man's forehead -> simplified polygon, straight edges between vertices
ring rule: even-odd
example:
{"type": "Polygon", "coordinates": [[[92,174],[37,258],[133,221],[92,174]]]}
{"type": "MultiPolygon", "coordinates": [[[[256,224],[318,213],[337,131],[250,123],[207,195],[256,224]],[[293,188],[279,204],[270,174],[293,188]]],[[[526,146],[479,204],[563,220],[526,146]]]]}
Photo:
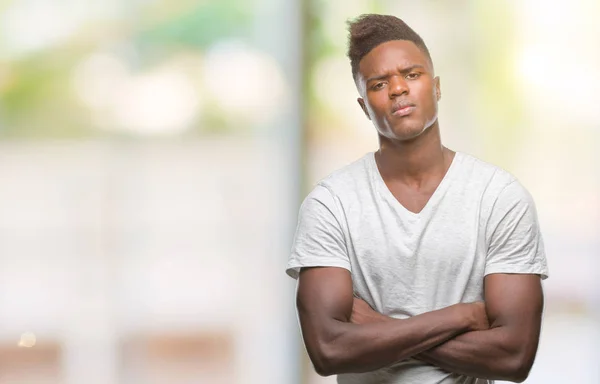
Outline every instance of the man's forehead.
{"type": "Polygon", "coordinates": [[[430,61],[425,53],[415,44],[411,41],[403,40],[393,40],[381,44],[372,49],[367,55],[365,55],[359,63],[359,73],[361,77],[368,78],[375,75],[400,68],[407,68],[416,65],[420,65],[428,69],[432,67],[430,61]]]}

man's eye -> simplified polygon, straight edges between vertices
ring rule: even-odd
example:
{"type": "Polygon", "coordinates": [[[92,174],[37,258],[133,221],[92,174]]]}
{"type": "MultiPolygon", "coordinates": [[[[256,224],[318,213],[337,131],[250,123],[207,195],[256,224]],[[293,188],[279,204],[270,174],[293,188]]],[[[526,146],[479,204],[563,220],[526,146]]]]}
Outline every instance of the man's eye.
{"type": "Polygon", "coordinates": [[[373,87],[374,90],[382,89],[385,84],[384,82],[378,82],[380,83],[376,83],[373,87]]]}
{"type": "Polygon", "coordinates": [[[421,75],[418,73],[410,73],[405,77],[408,79],[415,79],[419,77],[421,75]]]}

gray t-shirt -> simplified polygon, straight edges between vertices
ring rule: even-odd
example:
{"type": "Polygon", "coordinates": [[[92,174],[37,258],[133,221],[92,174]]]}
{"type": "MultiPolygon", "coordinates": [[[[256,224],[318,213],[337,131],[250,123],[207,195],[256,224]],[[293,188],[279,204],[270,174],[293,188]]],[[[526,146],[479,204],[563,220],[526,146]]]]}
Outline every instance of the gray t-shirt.
{"type": "MultiPolygon", "coordinates": [[[[538,274],[544,279],[549,275],[535,207],[531,196],[515,178],[504,170],[458,151],[451,165],[437,189],[421,212],[413,213],[402,206],[387,187],[378,170],[373,153],[369,153],[355,162],[335,172],[320,182],[302,203],[292,250],[286,273],[296,279],[302,267],[321,266],[340,267],[351,271],[354,292],[380,313],[402,319],[463,302],[482,301],[484,276],[494,273],[538,274]]],[[[489,383],[484,380],[453,374],[414,359],[409,359],[383,369],[367,373],[338,375],[338,384],[412,384],[489,383]]]]}

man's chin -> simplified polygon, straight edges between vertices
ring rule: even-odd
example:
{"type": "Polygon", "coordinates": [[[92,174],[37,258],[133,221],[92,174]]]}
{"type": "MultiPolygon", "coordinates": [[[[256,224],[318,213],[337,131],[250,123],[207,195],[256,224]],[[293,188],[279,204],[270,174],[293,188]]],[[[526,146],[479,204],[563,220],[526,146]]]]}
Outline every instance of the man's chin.
{"type": "Polygon", "coordinates": [[[394,139],[400,141],[410,141],[416,139],[424,133],[426,129],[423,127],[402,127],[402,128],[394,130],[394,139]]]}

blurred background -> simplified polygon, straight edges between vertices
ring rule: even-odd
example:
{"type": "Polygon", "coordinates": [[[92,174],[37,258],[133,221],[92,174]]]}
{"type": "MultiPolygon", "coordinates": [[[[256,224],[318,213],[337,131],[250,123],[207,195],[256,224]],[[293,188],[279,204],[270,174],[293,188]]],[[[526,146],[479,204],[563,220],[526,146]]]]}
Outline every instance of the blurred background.
{"type": "Polygon", "coordinates": [[[599,287],[600,225],[600,108],[596,105],[600,82],[600,3],[596,0],[546,1],[270,0],[0,0],[0,383],[105,384],[128,383],[262,383],[311,384],[336,382],[314,375],[301,343],[294,305],[295,283],[284,274],[300,201],[320,178],[378,147],[374,130],[355,102],[357,95],[346,56],[346,20],[364,13],[388,13],[401,17],[423,37],[430,49],[442,86],[440,121],[445,145],[497,164],[515,174],[535,198],[545,240],[551,276],[545,283],[546,311],[538,357],[527,383],[600,383],[599,287]]]}

